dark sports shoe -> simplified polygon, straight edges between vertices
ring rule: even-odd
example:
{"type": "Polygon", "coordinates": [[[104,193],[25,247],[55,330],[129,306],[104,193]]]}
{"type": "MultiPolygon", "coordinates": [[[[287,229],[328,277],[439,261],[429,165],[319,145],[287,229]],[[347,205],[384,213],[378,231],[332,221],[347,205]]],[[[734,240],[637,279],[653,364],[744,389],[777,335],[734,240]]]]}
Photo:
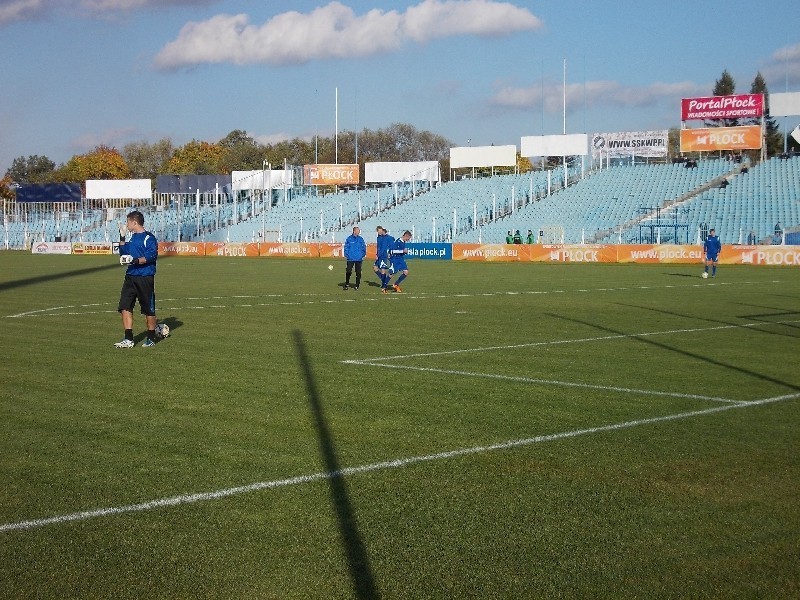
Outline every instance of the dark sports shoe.
{"type": "Polygon", "coordinates": [[[359,286],[357,284],[353,289],[357,291],[359,290],[359,286]]]}
{"type": "Polygon", "coordinates": [[[144,348],[148,348],[153,347],[156,345],[154,340],[151,339],[147,339],[143,342],[142,347],[144,348]]]}
{"type": "Polygon", "coordinates": [[[345,284],[343,287],[343,290],[347,290],[349,289],[349,285],[345,284]]]}

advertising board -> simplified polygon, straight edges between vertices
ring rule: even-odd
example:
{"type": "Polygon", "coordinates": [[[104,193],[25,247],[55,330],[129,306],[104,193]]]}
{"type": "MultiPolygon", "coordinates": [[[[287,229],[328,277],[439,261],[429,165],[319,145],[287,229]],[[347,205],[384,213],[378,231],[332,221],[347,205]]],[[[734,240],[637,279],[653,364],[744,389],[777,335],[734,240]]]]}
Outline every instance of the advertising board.
{"type": "Polygon", "coordinates": [[[681,120],[707,120],[761,117],[763,114],[764,98],[763,94],[745,94],[707,97],[687,98],[682,98],[682,111],[681,120]]]}
{"type": "Polygon", "coordinates": [[[305,185],[355,185],[359,183],[359,166],[356,164],[312,164],[303,166],[304,180],[305,185]]]}
{"type": "Polygon", "coordinates": [[[688,129],[680,129],[680,149],[681,153],[727,150],[735,150],[758,149],[762,148],[762,134],[760,125],[747,126],[688,129]]]}

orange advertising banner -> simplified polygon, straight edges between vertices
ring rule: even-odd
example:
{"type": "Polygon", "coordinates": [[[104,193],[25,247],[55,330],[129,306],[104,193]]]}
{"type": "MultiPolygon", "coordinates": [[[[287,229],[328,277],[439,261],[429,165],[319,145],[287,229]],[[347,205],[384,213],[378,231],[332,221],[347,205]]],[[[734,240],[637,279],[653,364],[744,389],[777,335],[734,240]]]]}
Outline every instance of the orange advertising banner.
{"type": "Polygon", "coordinates": [[[694,152],[728,150],[760,149],[762,145],[762,139],[761,126],[757,125],[747,126],[711,128],[680,129],[680,152],[694,152]]]}
{"type": "Polygon", "coordinates": [[[259,245],[259,256],[266,257],[295,258],[319,258],[319,244],[303,243],[274,243],[264,242],[259,245]]]}
{"type": "Polygon", "coordinates": [[[642,244],[638,245],[617,245],[617,261],[621,263],[701,263],[704,257],[702,247],[697,245],[651,245],[642,244]]]}
{"type": "Polygon", "coordinates": [[[205,242],[205,256],[232,257],[259,257],[259,243],[213,242],[205,242]]]}
{"type": "Polygon", "coordinates": [[[534,262],[588,262],[599,263],[616,262],[617,258],[616,246],[610,245],[577,244],[573,245],[537,245],[529,245],[530,251],[530,260],[534,262]]]}
{"type": "Polygon", "coordinates": [[[159,242],[158,247],[159,257],[170,256],[205,256],[205,244],[196,242],[159,242]]]}
{"type": "Polygon", "coordinates": [[[456,243],[452,245],[452,260],[458,261],[502,262],[530,261],[530,246],[524,245],[488,244],[460,244],[456,243]]]}
{"type": "Polygon", "coordinates": [[[777,266],[800,266],[800,246],[780,245],[763,246],[745,245],[724,245],[718,259],[720,264],[766,265],[777,266]]]}
{"type": "Polygon", "coordinates": [[[318,256],[322,258],[328,258],[341,259],[344,257],[342,244],[328,243],[324,243],[322,244],[318,244],[318,256]]]}
{"type": "Polygon", "coordinates": [[[517,245],[495,244],[453,244],[453,260],[491,262],[595,262],[599,263],[616,262],[617,258],[616,245],[555,245],[527,244],[517,245]]]}
{"type": "Polygon", "coordinates": [[[307,185],[355,185],[359,183],[359,164],[312,164],[310,165],[304,165],[304,183],[307,185]]]}

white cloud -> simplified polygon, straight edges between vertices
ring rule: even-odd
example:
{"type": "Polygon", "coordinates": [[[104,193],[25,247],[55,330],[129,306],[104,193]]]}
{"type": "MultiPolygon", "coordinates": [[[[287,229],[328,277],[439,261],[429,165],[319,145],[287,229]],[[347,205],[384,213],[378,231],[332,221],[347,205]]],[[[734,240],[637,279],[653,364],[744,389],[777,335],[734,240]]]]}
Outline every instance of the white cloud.
{"type": "Polygon", "coordinates": [[[255,134],[248,134],[257,142],[264,145],[272,145],[299,137],[307,141],[314,136],[299,136],[283,132],[278,133],[257,135],[255,134]]]}
{"type": "Polygon", "coordinates": [[[279,14],[261,25],[251,24],[247,15],[217,15],[205,21],[187,23],[179,33],[177,38],[162,48],[155,58],[157,68],[171,69],[207,63],[227,63],[240,64],[265,63],[275,65],[301,64],[320,59],[363,57],[394,51],[408,41],[423,42],[444,37],[464,35],[497,36],[541,28],[541,21],[529,11],[504,2],[489,0],[425,0],[403,12],[374,9],[358,17],[350,7],[335,1],[307,13],[292,11],[279,14]]]}
{"type": "Polygon", "coordinates": [[[200,6],[212,4],[221,0],[0,0],[0,26],[14,22],[41,18],[48,14],[55,13],[63,8],[75,12],[83,11],[95,15],[107,15],[111,13],[147,8],[164,8],[174,6],[200,6]]]}
{"type": "Polygon", "coordinates": [[[44,12],[48,8],[45,4],[44,0],[0,0],[0,26],[12,22],[38,16],[44,12]]]}
{"type": "Polygon", "coordinates": [[[100,145],[121,149],[122,145],[130,141],[140,134],[135,128],[114,128],[99,132],[87,133],[72,140],[69,147],[78,152],[90,152],[100,145]]]}
{"type": "MultiPolygon", "coordinates": [[[[568,112],[582,108],[585,102],[588,107],[599,106],[609,106],[627,108],[641,108],[651,106],[663,101],[677,101],[681,98],[702,95],[702,91],[708,87],[689,82],[665,83],[657,82],[644,87],[627,86],[615,81],[604,81],[600,80],[577,84],[566,84],[566,106],[568,112]]],[[[498,90],[490,101],[490,105],[496,108],[519,110],[540,110],[544,101],[544,108],[547,113],[561,113],[564,105],[564,89],[563,84],[548,81],[543,87],[541,83],[525,87],[505,86],[498,90]]]]}
{"type": "Polygon", "coordinates": [[[794,45],[785,47],[775,51],[761,72],[764,77],[771,92],[784,92],[788,77],[788,82],[791,87],[800,84],[800,43],[794,45]]]}
{"type": "Polygon", "coordinates": [[[155,7],[156,8],[172,6],[198,6],[211,4],[219,0],[79,0],[80,6],[94,12],[104,12],[123,11],[141,8],[155,7]]]}

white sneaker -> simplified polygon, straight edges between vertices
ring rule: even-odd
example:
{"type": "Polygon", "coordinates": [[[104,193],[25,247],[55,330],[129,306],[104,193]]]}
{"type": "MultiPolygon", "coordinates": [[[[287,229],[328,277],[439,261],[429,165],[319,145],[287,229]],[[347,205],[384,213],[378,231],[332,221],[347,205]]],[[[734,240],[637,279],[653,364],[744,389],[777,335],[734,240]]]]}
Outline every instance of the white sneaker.
{"type": "Polygon", "coordinates": [[[128,339],[124,339],[119,342],[113,345],[117,348],[133,348],[135,345],[134,341],[128,339]]]}

